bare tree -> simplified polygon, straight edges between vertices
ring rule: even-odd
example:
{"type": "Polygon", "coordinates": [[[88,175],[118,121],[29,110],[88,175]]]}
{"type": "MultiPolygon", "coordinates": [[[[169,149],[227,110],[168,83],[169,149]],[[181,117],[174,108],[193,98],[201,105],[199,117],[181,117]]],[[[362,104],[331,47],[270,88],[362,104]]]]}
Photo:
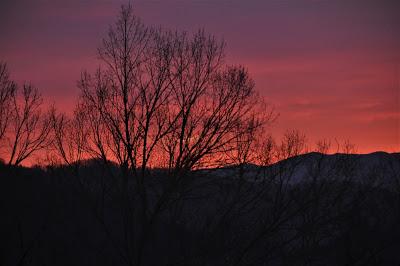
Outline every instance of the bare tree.
{"type": "Polygon", "coordinates": [[[298,130],[288,130],[284,135],[282,140],[281,143],[276,151],[276,157],[278,161],[303,154],[307,152],[306,137],[304,133],[302,133],[298,130]]]}
{"type": "MultiPolygon", "coordinates": [[[[0,62],[0,144],[6,132],[6,130],[10,121],[12,108],[11,109],[12,103],[12,99],[15,93],[16,87],[15,83],[10,79],[9,74],[7,67],[5,63],[0,62]]],[[[2,144],[0,147],[2,150],[2,144]]]]}
{"type": "Polygon", "coordinates": [[[192,169],[214,165],[219,162],[218,158],[225,158],[227,152],[231,152],[237,143],[245,141],[244,136],[261,126],[261,122],[257,117],[256,108],[259,98],[254,91],[254,83],[245,69],[239,66],[227,66],[224,62],[224,43],[200,31],[192,36],[183,33],[152,29],[143,25],[139,19],[134,16],[131,5],[123,8],[115,26],[110,28],[109,32],[98,51],[102,67],[93,75],[84,72],[79,83],[81,89],[80,108],[87,110],[83,112],[88,130],[89,148],[95,157],[118,162],[121,168],[121,178],[119,184],[123,213],[126,257],[129,262],[139,264],[152,229],[163,210],[170,205],[171,196],[176,194],[191,180],[186,177],[192,169]],[[148,177],[150,179],[149,167],[163,166],[167,162],[168,182],[157,198],[149,199],[148,177]],[[136,229],[133,225],[138,219],[141,223],[136,229]]]}
{"type": "Polygon", "coordinates": [[[75,164],[79,164],[80,161],[84,159],[85,153],[87,150],[87,144],[88,132],[85,121],[83,121],[84,117],[83,113],[78,108],[74,113],[73,118],[69,118],[64,114],[58,114],[55,109],[52,109],[51,114],[51,124],[53,136],[53,144],[59,156],[65,164],[70,166],[75,163],[75,164]]]}
{"type": "Polygon", "coordinates": [[[321,154],[326,154],[330,151],[331,147],[331,143],[330,140],[324,139],[320,140],[319,139],[316,143],[316,149],[315,147],[316,152],[323,153],[321,154]]]}
{"type": "Polygon", "coordinates": [[[8,162],[9,165],[18,165],[35,153],[48,147],[50,143],[50,139],[48,138],[50,131],[50,122],[48,114],[42,111],[43,99],[37,88],[25,83],[21,90],[17,88],[12,98],[10,119],[8,127],[6,130],[6,139],[8,162]]]}
{"type": "Polygon", "coordinates": [[[258,145],[256,152],[257,162],[260,166],[264,166],[262,167],[268,166],[275,162],[275,158],[274,156],[276,152],[276,142],[272,136],[270,135],[266,135],[268,136],[264,136],[262,140],[258,145]]]}

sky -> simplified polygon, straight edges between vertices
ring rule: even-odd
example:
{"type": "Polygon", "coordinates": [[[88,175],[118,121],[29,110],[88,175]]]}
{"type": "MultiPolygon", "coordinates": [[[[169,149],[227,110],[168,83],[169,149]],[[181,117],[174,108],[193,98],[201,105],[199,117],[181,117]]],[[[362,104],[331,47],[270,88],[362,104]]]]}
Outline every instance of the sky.
{"type": "MultiPolygon", "coordinates": [[[[137,16],[141,17],[145,24],[193,32],[200,28],[226,41],[227,62],[246,66],[256,83],[256,88],[279,114],[279,119],[268,129],[279,138],[287,129],[297,129],[303,132],[311,144],[321,139],[326,139],[342,141],[347,140],[355,144],[359,153],[378,151],[400,152],[400,15],[400,1],[394,0],[237,0],[133,0],[133,5],[137,16]]],[[[93,70],[98,64],[96,50],[109,27],[115,20],[121,5],[128,2],[123,0],[0,0],[0,60],[7,62],[12,78],[20,82],[30,82],[40,89],[47,102],[53,102],[60,110],[71,111],[79,93],[76,83],[83,70],[93,70]]]]}

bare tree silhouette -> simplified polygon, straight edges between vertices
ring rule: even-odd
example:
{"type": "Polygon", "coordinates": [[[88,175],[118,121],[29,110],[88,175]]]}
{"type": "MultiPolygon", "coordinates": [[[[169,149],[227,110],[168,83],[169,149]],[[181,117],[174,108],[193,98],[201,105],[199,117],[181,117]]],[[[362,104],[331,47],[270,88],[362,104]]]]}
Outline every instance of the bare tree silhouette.
{"type": "Polygon", "coordinates": [[[50,118],[51,122],[53,142],[54,147],[59,156],[62,160],[62,162],[70,166],[74,164],[78,164],[84,159],[85,151],[87,151],[87,144],[88,130],[84,121],[83,122],[84,117],[83,113],[78,111],[74,112],[73,118],[69,118],[64,114],[58,114],[54,107],[51,111],[50,118]]]}
{"type": "Polygon", "coordinates": [[[23,86],[21,91],[17,88],[12,101],[11,110],[10,132],[7,143],[8,143],[10,155],[9,154],[8,165],[18,165],[36,152],[49,146],[50,140],[48,136],[50,132],[50,124],[48,114],[44,113],[42,109],[43,100],[38,90],[31,85],[27,84],[23,86]]]}
{"type": "Polygon", "coordinates": [[[3,139],[10,121],[11,116],[12,104],[12,99],[15,93],[16,88],[16,84],[10,79],[8,69],[6,64],[0,61],[0,144],[3,139]]]}
{"type": "Polygon", "coordinates": [[[50,132],[50,122],[48,114],[42,111],[43,99],[37,88],[29,84],[24,84],[21,89],[10,79],[7,67],[5,63],[0,63],[0,144],[2,156],[6,158],[8,165],[19,165],[28,158],[37,152],[47,147],[51,141],[48,137],[50,132]]]}
{"type": "Polygon", "coordinates": [[[123,218],[125,258],[130,265],[143,263],[142,258],[148,244],[149,238],[163,211],[173,205],[176,210],[176,200],[171,199],[181,194],[183,189],[192,182],[188,175],[193,169],[221,165],[236,148],[238,156],[249,155],[254,134],[271,115],[261,116],[260,110],[256,108],[261,102],[254,89],[254,83],[245,69],[240,66],[227,66],[224,62],[224,44],[201,30],[192,36],[185,33],[167,31],[146,27],[133,13],[132,6],[123,6],[116,24],[110,30],[98,51],[101,62],[101,66],[94,75],[84,72],[79,83],[81,94],[75,117],[71,120],[62,115],[53,114],[52,124],[55,134],[55,147],[65,163],[69,164],[86,156],[100,159],[104,162],[116,161],[122,170],[117,182],[123,218]],[[153,178],[150,169],[155,167],[166,167],[165,181],[161,190],[152,191],[149,181],[153,178]]]}

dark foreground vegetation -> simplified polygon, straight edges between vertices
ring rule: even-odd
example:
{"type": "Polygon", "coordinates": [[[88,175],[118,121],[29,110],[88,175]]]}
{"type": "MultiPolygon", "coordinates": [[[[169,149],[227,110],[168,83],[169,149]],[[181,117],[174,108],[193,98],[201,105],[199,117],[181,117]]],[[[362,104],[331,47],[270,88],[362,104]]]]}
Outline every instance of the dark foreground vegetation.
{"type": "Polygon", "coordinates": [[[9,167],[2,164],[0,169],[1,183],[1,265],[397,265],[400,261],[400,154],[377,153],[368,155],[324,155],[317,152],[290,158],[267,167],[246,164],[235,167],[191,171],[173,189],[167,177],[168,173],[162,169],[148,170],[147,190],[153,216],[146,225],[146,239],[139,231],[144,229],[134,180],[129,178],[127,188],[120,169],[117,165],[93,160],[87,161],[79,165],[38,168],[9,167]]]}

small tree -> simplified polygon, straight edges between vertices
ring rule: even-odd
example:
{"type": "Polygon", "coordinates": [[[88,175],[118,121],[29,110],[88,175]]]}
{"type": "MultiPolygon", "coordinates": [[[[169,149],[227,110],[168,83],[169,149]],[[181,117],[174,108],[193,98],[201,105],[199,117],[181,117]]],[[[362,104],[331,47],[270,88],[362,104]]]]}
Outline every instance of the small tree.
{"type": "Polygon", "coordinates": [[[10,119],[8,121],[4,139],[5,151],[9,165],[19,165],[35,153],[48,147],[51,141],[49,137],[50,129],[50,122],[48,114],[43,112],[42,108],[43,102],[42,97],[37,88],[25,83],[21,89],[15,87],[15,89],[11,99],[9,114],[10,119]]]}
{"type": "Polygon", "coordinates": [[[84,120],[84,116],[80,109],[75,111],[72,118],[67,117],[66,115],[61,113],[59,115],[53,107],[50,117],[53,136],[53,144],[56,151],[64,163],[70,166],[75,163],[78,164],[84,157],[87,150],[87,143],[88,131],[84,120]]]}
{"type": "MultiPolygon", "coordinates": [[[[6,63],[0,62],[0,144],[3,139],[10,121],[12,108],[12,100],[14,96],[16,90],[16,86],[14,82],[10,78],[6,63]]],[[[1,150],[3,149],[2,146],[4,145],[0,145],[1,150]]]]}
{"type": "Polygon", "coordinates": [[[277,161],[283,160],[306,153],[307,151],[307,147],[306,138],[305,134],[304,134],[297,130],[288,130],[284,135],[282,140],[281,143],[277,149],[276,153],[276,157],[277,161]]]}

